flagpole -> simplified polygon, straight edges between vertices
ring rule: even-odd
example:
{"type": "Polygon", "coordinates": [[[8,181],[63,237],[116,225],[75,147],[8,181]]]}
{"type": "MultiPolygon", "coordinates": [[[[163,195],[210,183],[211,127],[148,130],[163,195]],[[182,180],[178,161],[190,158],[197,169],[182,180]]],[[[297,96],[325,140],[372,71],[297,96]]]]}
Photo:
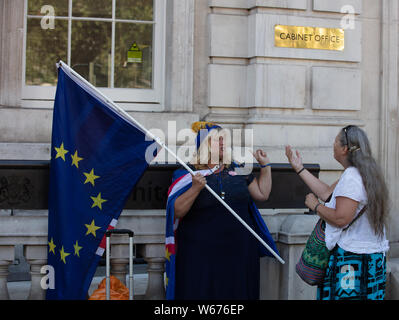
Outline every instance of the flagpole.
{"type": "MultiPolygon", "coordinates": [[[[183,161],[170,149],[166,145],[160,138],[155,136],[138,122],[124,110],[117,105],[110,99],[107,97],[93,85],[62,61],[60,60],[56,67],[63,67],[67,69],[66,71],[76,77],[83,82],[103,98],[109,104],[113,107],[114,111],[118,113],[123,116],[126,120],[130,120],[138,127],[147,134],[150,138],[154,140],[174,157],[191,175],[195,175],[194,171],[183,161]]],[[[268,246],[264,240],[232,209],[217,193],[206,184],[205,183],[205,188],[245,227],[258,241],[262,243],[266,248],[280,263],[284,264],[285,262],[273,249],[268,246]]]]}

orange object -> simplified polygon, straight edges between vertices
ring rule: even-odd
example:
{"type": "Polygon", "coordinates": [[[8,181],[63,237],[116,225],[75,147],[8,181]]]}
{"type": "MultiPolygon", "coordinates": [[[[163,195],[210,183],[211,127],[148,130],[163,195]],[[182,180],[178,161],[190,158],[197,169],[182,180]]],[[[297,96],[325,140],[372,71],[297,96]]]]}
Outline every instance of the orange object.
{"type": "MultiPolygon", "coordinates": [[[[110,278],[110,299],[113,300],[129,300],[129,290],[120,280],[115,277],[111,275],[110,278]]],[[[106,279],[104,278],[90,297],[89,300],[106,300],[106,279]]]]}

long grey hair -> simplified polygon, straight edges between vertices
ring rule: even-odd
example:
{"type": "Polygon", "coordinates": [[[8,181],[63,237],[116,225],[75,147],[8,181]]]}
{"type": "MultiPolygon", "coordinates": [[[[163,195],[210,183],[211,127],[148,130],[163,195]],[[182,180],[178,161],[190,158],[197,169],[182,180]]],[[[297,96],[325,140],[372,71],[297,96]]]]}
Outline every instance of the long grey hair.
{"type": "Polygon", "coordinates": [[[349,161],[350,165],[356,167],[359,171],[367,194],[368,200],[367,209],[369,222],[376,234],[382,236],[384,232],[384,228],[389,210],[389,198],[388,189],[381,169],[373,157],[368,139],[366,133],[360,128],[356,126],[347,126],[341,130],[339,139],[342,146],[347,146],[349,151],[347,160],[349,161]]]}

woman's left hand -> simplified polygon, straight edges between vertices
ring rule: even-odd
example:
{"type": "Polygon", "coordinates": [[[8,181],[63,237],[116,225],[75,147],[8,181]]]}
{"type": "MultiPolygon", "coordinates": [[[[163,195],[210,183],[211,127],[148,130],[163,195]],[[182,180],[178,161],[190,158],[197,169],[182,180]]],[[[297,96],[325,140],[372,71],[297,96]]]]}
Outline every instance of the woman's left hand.
{"type": "MultiPolygon", "coordinates": [[[[248,187],[248,189],[252,198],[257,201],[266,201],[269,197],[271,191],[272,183],[271,171],[270,166],[268,166],[261,169],[259,176],[254,179],[252,183],[248,187]]],[[[270,163],[270,161],[266,153],[262,150],[258,149],[255,153],[251,152],[260,165],[264,166],[270,163]]]]}
{"type": "Polygon", "coordinates": [[[314,210],[315,206],[319,203],[319,201],[316,196],[312,193],[310,193],[306,195],[305,204],[310,210],[314,210]]]}
{"type": "Polygon", "coordinates": [[[265,165],[269,163],[270,163],[270,161],[267,155],[263,150],[259,149],[253,154],[253,155],[260,165],[265,165]]]}

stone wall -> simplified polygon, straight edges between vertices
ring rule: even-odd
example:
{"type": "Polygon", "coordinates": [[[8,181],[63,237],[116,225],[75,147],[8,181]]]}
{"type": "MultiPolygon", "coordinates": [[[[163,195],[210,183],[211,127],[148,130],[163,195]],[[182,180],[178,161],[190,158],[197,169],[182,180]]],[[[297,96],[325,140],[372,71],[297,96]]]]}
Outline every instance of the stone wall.
{"type": "MultiPolygon", "coordinates": [[[[339,129],[348,124],[358,125],[365,129],[370,139],[374,154],[381,164],[388,181],[392,202],[388,233],[391,245],[390,256],[393,262],[399,255],[399,134],[398,88],[399,26],[399,5],[397,0],[211,0],[207,1],[171,0],[167,2],[165,17],[165,37],[164,94],[161,102],[156,109],[130,108],[129,112],[148,129],[158,128],[166,132],[168,120],[177,121],[177,130],[189,127],[192,122],[201,119],[216,121],[227,127],[253,129],[255,147],[260,147],[267,151],[272,162],[285,162],[284,146],[289,143],[302,152],[304,163],[320,163],[322,180],[332,184],[339,176],[343,169],[332,157],[332,144],[339,129]],[[348,4],[354,9],[355,26],[345,31],[345,50],[341,52],[324,50],[281,48],[274,46],[274,24],[338,28],[347,15],[340,10],[348,4]]],[[[33,160],[49,159],[52,110],[51,101],[23,101],[21,97],[24,23],[24,0],[0,0],[0,159],[33,160]]],[[[293,277],[292,268],[300,251],[300,243],[284,243],[289,240],[280,240],[279,245],[289,262],[273,281],[274,291],[262,291],[264,297],[282,298],[287,297],[310,297],[314,294],[300,286],[293,277]],[[301,288],[299,295],[291,294],[295,287],[301,288]],[[283,285],[280,279],[290,279],[289,284],[283,285]]],[[[278,267],[265,258],[262,263],[273,273],[278,267]]],[[[398,288],[392,285],[389,292],[397,292],[398,288]]],[[[390,274],[391,279],[397,279],[396,275],[390,274]]]]}
{"type": "Polygon", "coordinates": [[[289,144],[300,150],[305,162],[321,164],[320,178],[330,184],[339,178],[343,168],[334,160],[332,145],[336,135],[342,127],[350,124],[362,127],[368,134],[374,155],[382,166],[389,184],[392,199],[391,222],[388,232],[393,256],[398,254],[399,233],[396,222],[399,216],[398,191],[399,159],[399,126],[397,88],[398,84],[398,1],[328,1],[322,0],[306,1],[251,1],[239,0],[233,1],[211,0],[208,17],[209,25],[208,108],[206,119],[220,122],[226,126],[253,129],[255,145],[265,149],[273,162],[285,162],[284,146],[289,144]],[[348,18],[348,12],[340,13],[348,5],[353,9],[354,25],[345,30],[345,47],[343,51],[287,48],[276,47],[274,43],[274,28],[275,24],[335,28],[339,28],[348,18]]]}

